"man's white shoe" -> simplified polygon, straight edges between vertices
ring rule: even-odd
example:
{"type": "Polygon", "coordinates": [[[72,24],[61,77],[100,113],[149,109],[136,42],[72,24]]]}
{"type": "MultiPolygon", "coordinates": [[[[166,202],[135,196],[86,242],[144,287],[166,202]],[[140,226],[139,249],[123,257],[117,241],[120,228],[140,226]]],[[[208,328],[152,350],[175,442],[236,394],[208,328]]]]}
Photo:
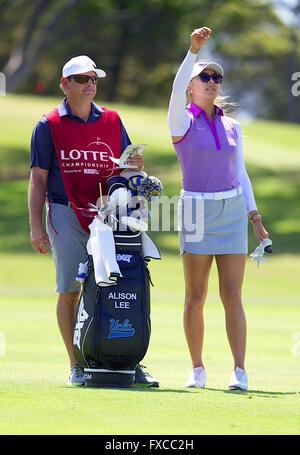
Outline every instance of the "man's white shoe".
{"type": "Polygon", "coordinates": [[[77,364],[70,369],[70,374],[69,379],[67,383],[68,386],[73,387],[79,387],[84,385],[84,372],[82,368],[79,364],[77,364]]]}
{"type": "Polygon", "coordinates": [[[188,379],[185,384],[185,387],[196,387],[203,388],[205,387],[206,379],[206,372],[204,368],[202,367],[195,367],[190,373],[188,379]]]}
{"type": "Polygon", "coordinates": [[[230,381],[228,387],[231,390],[247,390],[248,388],[248,381],[246,372],[242,369],[238,367],[232,372],[230,379],[230,381]]]}

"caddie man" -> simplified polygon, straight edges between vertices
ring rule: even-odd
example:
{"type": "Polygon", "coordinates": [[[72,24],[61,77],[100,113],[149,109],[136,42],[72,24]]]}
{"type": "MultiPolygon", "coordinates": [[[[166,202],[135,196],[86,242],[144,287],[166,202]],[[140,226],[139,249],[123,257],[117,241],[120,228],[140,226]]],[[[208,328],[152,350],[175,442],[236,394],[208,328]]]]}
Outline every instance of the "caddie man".
{"type": "MultiPolygon", "coordinates": [[[[95,204],[100,195],[99,184],[100,179],[102,192],[106,195],[106,179],[120,172],[114,168],[112,159],[119,158],[127,146],[131,143],[123,124],[117,112],[96,105],[93,101],[96,94],[98,81],[106,76],[105,72],[97,67],[94,61],[87,56],[81,55],[70,60],[63,67],[60,87],[66,96],[58,107],[43,115],[34,128],[31,140],[30,162],[31,170],[28,195],[30,226],[30,238],[33,249],[41,254],[47,254],[51,248],[56,271],[57,317],[59,327],[70,361],[69,385],[84,385],[83,369],[77,364],[73,351],[73,331],[80,290],[80,286],[76,279],[78,265],[86,255],[86,245],[90,234],[89,227],[94,215],[87,210],[87,203],[95,204]],[[46,227],[43,226],[43,208],[46,199],[46,227]]],[[[158,383],[138,364],[134,382],[152,387],[158,387],[158,383]]],[[[143,169],[144,162],[142,155],[137,155],[128,160],[139,171],[143,169]]]]}

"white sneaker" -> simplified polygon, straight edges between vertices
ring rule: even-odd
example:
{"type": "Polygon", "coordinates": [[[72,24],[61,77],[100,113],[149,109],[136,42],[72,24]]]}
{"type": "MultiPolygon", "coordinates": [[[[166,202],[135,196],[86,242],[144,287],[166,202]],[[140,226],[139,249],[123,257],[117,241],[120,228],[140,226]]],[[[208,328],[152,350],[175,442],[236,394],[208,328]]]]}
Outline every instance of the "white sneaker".
{"type": "Polygon", "coordinates": [[[83,386],[84,384],[84,372],[80,365],[78,364],[75,365],[75,366],[70,369],[70,374],[69,379],[67,383],[68,386],[73,387],[83,386]]]}
{"type": "Polygon", "coordinates": [[[248,388],[248,381],[246,372],[242,369],[238,367],[232,372],[230,379],[230,381],[228,387],[231,390],[237,390],[235,389],[243,390],[247,390],[248,388]]]}
{"type": "Polygon", "coordinates": [[[187,387],[196,387],[203,388],[205,387],[206,379],[206,372],[204,368],[202,367],[195,367],[190,373],[188,379],[185,384],[184,386],[187,387]]]}

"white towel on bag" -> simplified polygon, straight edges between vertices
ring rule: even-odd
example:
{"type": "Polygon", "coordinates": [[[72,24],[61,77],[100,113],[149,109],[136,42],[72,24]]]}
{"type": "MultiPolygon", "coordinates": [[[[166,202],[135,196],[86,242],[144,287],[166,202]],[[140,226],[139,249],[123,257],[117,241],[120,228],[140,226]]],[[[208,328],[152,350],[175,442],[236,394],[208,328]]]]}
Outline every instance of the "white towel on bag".
{"type": "MultiPolygon", "coordinates": [[[[112,228],[96,216],[93,221],[89,226],[91,233],[87,245],[87,253],[93,257],[95,281],[98,286],[109,286],[117,284],[118,277],[123,277],[116,258],[116,248],[112,228]]],[[[161,258],[159,251],[150,237],[145,232],[141,232],[142,253],[144,258],[162,259],[161,258]]]]}
{"type": "Polygon", "coordinates": [[[96,284],[102,286],[108,286],[117,284],[117,276],[123,277],[116,259],[116,251],[112,228],[102,221],[96,216],[93,221],[89,226],[91,233],[87,245],[87,251],[89,255],[92,255],[94,264],[94,271],[96,284]]]}

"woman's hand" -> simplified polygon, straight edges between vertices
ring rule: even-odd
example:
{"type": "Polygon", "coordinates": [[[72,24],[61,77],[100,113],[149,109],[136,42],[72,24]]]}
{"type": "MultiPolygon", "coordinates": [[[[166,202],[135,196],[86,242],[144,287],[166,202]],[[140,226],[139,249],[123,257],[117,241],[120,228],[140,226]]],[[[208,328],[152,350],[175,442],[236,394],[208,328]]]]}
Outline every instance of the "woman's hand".
{"type": "Polygon", "coordinates": [[[260,243],[262,242],[264,238],[268,238],[269,236],[269,234],[265,229],[261,221],[262,220],[257,220],[253,222],[253,228],[254,232],[260,243]]]}
{"type": "Polygon", "coordinates": [[[205,43],[209,37],[212,31],[207,27],[200,27],[202,28],[194,29],[194,30],[190,37],[191,41],[190,52],[197,54],[200,49],[205,43]]]}

